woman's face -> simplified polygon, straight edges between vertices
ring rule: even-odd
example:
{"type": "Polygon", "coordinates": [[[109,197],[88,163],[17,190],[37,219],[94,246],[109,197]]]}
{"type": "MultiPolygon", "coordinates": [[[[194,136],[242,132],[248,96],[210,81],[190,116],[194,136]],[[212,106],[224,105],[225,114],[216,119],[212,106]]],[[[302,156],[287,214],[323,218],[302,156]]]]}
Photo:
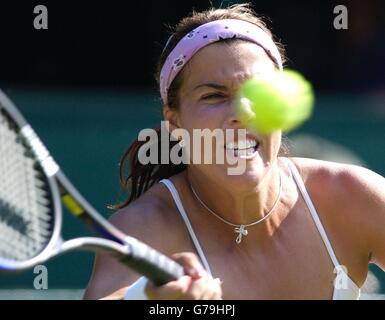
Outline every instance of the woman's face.
{"type": "MultiPolygon", "coordinates": [[[[177,117],[178,126],[187,130],[192,138],[194,129],[207,129],[211,130],[220,129],[224,134],[224,141],[213,140],[212,147],[213,165],[198,164],[194,166],[206,175],[218,181],[230,180],[241,190],[243,185],[247,188],[250,184],[254,186],[261,181],[276,158],[281,145],[281,131],[276,131],[269,135],[247,132],[246,146],[242,144],[243,139],[238,140],[238,129],[246,129],[239,121],[234,112],[234,98],[239,87],[245,80],[251,77],[264,77],[276,71],[274,64],[262,48],[255,44],[244,41],[236,41],[228,43],[215,43],[201,49],[189,62],[184,68],[182,75],[182,83],[179,93],[179,109],[177,117]],[[237,160],[245,162],[245,172],[240,175],[229,175],[228,167],[237,160]],[[224,152],[226,161],[221,164],[216,162],[216,147],[224,152]],[[227,129],[234,129],[234,141],[238,143],[238,151],[235,144],[231,144],[231,136],[225,133],[227,129]]],[[[207,154],[202,145],[201,152],[207,154]]],[[[199,151],[193,148],[192,152],[199,151]]]]}

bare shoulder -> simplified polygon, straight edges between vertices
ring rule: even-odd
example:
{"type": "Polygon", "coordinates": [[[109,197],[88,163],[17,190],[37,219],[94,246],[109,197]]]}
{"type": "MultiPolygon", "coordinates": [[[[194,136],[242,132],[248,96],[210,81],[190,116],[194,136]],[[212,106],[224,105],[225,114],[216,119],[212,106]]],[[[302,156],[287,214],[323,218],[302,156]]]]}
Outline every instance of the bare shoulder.
{"type": "MultiPolygon", "coordinates": [[[[164,185],[158,183],[153,186],[128,206],[119,210],[110,217],[109,221],[122,231],[128,235],[136,238],[169,256],[174,253],[182,251],[183,246],[188,247],[188,242],[182,220],[180,218],[170,193],[164,185]]],[[[127,289],[140,275],[129,269],[108,254],[100,253],[96,257],[92,275],[84,296],[85,299],[122,299],[127,289]]]]}
{"type": "Polygon", "coordinates": [[[182,230],[178,213],[167,188],[162,184],[158,183],[149,189],[136,200],[126,207],[119,210],[110,217],[109,221],[128,235],[136,238],[167,254],[175,252],[178,239],[182,230]]]}
{"type": "MultiPolygon", "coordinates": [[[[179,234],[184,230],[180,226],[180,220],[168,191],[162,184],[156,184],[129,205],[119,210],[110,217],[109,221],[121,230],[128,235],[136,238],[167,255],[180,251],[177,245],[183,245],[183,241],[178,240],[178,238],[184,238],[179,234]]],[[[104,253],[99,253],[96,257],[92,275],[84,296],[85,299],[122,299],[127,289],[140,275],[129,269],[109,255],[104,253]]]]}
{"type": "Polygon", "coordinates": [[[349,201],[352,202],[352,196],[354,196],[356,201],[373,199],[376,195],[380,196],[383,192],[385,181],[384,177],[366,168],[358,166],[314,159],[302,158],[291,158],[300,172],[305,184],[310,186],[313,191],[321,195],[322,192],[330,195],[333,192],[336,196],[343,197],[345,196],[350,198],[349,201]]]}
{"type": "Polygon", "coordinates": [[[356,252],[361,255],[362,261],[376,258],[380,265],[385,265],[385,256],[381,253],[385,248],[385,236],[383,231],[385,227],[385,178],[369,169],[354,165],[337,163],[326,161],[302,158],[291,158],[298,169],[312,198],[326,228],[337,243],[344,244],[339,246],[345,252],[356,252]]]}

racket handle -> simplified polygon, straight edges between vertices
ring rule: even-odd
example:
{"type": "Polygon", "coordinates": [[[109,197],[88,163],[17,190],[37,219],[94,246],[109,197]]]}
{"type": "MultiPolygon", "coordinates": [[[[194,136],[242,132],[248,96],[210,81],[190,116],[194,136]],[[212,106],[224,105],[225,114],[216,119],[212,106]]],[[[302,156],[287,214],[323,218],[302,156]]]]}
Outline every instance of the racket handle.
{"type": "Polygon", "coordinates": [[[126,243],[130,248],[130,255],[120,260],[131,268],[154,282],[154,284],[159,286],[167,283],[167,282],[175,280],[181,277],[185,274],[182,266],[173,260],[154,249],[141,242],[131,240],[126,243]]]}

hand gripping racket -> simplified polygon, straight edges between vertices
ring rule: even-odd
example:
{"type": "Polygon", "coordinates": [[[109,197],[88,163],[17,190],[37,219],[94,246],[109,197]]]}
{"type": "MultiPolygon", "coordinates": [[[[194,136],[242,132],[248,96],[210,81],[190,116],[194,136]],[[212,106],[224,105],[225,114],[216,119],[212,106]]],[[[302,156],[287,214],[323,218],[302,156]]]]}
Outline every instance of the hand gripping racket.
{"type": "Polygon", "coordinates": [[[183,268],[171,259],[136,239],[125,234],[108,222],[87,202],[66,177],[34,131],[8,97],[0,89],[0,271],[14,271],[27,269],[43,262],[59,254],[78,249],[82,250],[101,251],[110,253],[130,268],[152,280],[156,285],[161,285],[178,278],[184,274],[183,268]],[[62,204],[74,215],[80,219],[98,233],[101,237],[84,237],[63,241],[61,234],[62,221],[63,217],[62,204]]]}

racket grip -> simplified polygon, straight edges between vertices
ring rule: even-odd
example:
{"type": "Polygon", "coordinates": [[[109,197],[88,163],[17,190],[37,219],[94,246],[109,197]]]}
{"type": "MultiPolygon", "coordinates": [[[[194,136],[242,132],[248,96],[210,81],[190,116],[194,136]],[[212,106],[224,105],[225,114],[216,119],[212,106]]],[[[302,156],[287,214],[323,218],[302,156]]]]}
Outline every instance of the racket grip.
{"type": "Polygon", "coordinates": [[[154,249],[139,241],[131,241],[125,243],[130,247],[130,255],[122,259],[122,262],[126,264],[134,270],[152,280],[154,284],[159,286],[165,284],[170,281],[176,280],[185,274],[182,266],[173,260],[154,249]]]}

